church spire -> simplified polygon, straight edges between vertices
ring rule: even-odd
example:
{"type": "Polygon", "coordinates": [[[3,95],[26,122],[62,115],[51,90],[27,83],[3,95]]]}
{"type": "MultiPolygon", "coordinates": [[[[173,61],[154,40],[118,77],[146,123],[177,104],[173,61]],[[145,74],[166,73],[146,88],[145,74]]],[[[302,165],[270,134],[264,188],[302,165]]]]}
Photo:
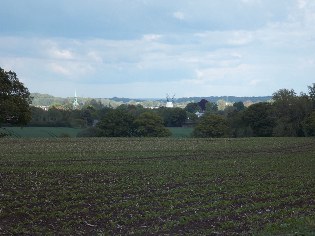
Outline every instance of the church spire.
{"type": "Polygon", "coordinates": [[[77,97],[76,90],[75,91],[75,95],[73,103],[73,109],[77,109],[79,106],[79,105],[77,97]]]}

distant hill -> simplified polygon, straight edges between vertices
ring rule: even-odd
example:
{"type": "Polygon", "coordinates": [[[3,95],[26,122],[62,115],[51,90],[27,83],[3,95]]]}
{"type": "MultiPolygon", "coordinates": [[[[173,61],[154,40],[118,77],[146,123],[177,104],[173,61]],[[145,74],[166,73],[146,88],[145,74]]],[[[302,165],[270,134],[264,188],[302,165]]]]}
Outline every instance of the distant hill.
{"type": "Polygon", "coordinates": [[[272,96],[268,96],[252,97],[246,97],[228,96],[211,96],[207,97],[197,97],[179,98],[174,101],[181,103],[184,102],[198,102],[202,99],[206,99],[207,101],[215,103],[220,100],[223,100],[231,103],[240,102],[245,102],[250,101],[254,103],[260,102],[264,102],[272,99],[272,96]]]}
{"type": "MultiPolygon", "coordinates": [[[[226,96],[211,96],[207,97],[192,97],[174,98],[174,103],[183,105],[192,102],[198,102],[202,99],[205,99],[211,102],[215,103],[220,100],[223,100],[230,103],[239,102],[252,102],[250,103],[264,102],[272,99],[272,96],[248,97],[226,96]]],[[[118,106],[122,104],[141,104],[145,106],[154,102],[156,104],[164,104],[167,100],[164,98],[121,98],[117,97],[109,98],[88,98],[78,97],[79,103],[84,103],[90,100],[94,99],[100,102],[105,105],[110,105],[114,107],[118,106]]],[[[56,104],[65,104],[73,102],[74,97],[66,97],[68,98],[57,97],[47,94],[36,93],[32,93],[33,100],[32,105],[37,106],[50,106],[56,104]]]]}

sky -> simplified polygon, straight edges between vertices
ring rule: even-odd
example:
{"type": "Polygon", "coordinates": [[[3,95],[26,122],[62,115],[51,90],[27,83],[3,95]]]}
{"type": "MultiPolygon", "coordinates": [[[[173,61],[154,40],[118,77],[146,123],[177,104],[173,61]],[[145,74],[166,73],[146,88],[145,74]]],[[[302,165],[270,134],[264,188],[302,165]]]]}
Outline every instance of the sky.
{"type": "Polygon", "coordinates": [[[7,71],[11,70],[17,73],[18,77],[31,92],[45,93],[56,96],[72,97],[76,89],[78,96],[100,98],[118,97],[139,98],[162,98],[169,94],[173,94],[177,97],[208,96],[269,96],[280,89],[294,89],[296,93],[307,92],[307,87],[315,82],[315,0],[88,0],[0,0],[1,5],[0,24],[0,66],[7,71]]]}

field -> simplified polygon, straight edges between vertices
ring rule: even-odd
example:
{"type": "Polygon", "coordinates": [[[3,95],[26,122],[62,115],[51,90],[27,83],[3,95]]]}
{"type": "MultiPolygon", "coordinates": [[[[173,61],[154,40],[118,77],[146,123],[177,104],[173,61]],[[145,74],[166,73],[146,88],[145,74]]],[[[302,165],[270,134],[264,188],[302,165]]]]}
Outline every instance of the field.
{"type": "MultiPolygon", "coordinates": [[[[76,137],[76,136],[82,129],[75,128],[59,127],[22,127],[24,128],[16,127],[7,127],[5,128],[0,128],[0,131],[5,132],[11,135],[11,136],[21,138],[19,137],[26,138],[45,138],[66,137],[64,136],[71,137],[76,137]]],[[[194,128],[183,128],[179,127],[179,128],[175,127],[177,128],[169,128],[172,134],[172,137],[177,137],[175,138],[181,137],[181,138],[185,137],[189,137],[192,135],[193,129],[194,128]]]]}
{"type": "Polygon", "coordinates": [[[179,138],[186,138],[191,137],[193,132],[193,128],[177,127],[169,127],[171,128],[167,128],[171,131],[172,135],[172,137],[179,138]]]}
{"type": "Polygon", "coordinates": [[[17,138],[47,138],[66,137],[64,136],[71,137],[76,137],[77,133],[79,133],[82,129],[75,128],[61,127],[21,127],[23,128],[17,127],[6,127],[4,128],[0,128],[0,131],[10,134],[12,137],[17,138]]]}
{"type": "Polygon", "coordinates": [[[315,139],[307,138],[261,138],[239,139],[175,139],[101,138],[83,139],[75,138],[23,139],[1,138],[0,143],[0,234],[57,235],[80,235],[84,234],[93,235],[184,235],[236,235],[253,234],[264,235],[268,234],[315,235],[315,139]]]}

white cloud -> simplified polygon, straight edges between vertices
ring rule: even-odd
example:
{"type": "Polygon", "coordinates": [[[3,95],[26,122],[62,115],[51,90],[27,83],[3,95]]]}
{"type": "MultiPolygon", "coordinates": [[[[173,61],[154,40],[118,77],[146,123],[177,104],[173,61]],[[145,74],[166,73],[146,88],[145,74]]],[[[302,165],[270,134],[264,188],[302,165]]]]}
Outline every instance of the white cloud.
{"type": "Polygon", "coordinates": [[[74,58],[73,53],[69,50],[62,50],[54,48],[55,49],[50,49],[49,52],[50,56],[54,57],[52,58],[60,59],[69,60],[74,58]]]}
{"type": "Polygon", "coordinates": [[[150,41],[148,42],[152,41],[156,41],[162,38],[162,36],[158,34],[146,34],[148,35],[144,35],[143,38],[144,41],[150,41]]]}
{"type": "MultiPolygon", "coordinates": [[[[146,7],[154,10],[138,17],[125,11],[117,17],[109,16],[109,21],[114,22],[108,29],[115,28],[114,32],[107,30],[108,34],[99,36],[91,35],[82,28],[83,38],[75,36],[67,38],[3,36],[0,35],[0,66],[13,70],[33,88],[42,88],[46,93],[49,89],[45,87],[50,85],[51,93],[55,93],[54,81],[65,84],[65,93],[67,92],[66,86],[82,88],[88,84],[85,96],[103,96],[102,91],[113,96],[129,96],[133,94],[139,97],[164,96],[168,84],[178,96],[190,95],[195,96],[200,94],[207,95],[216,92],[218,96],[230,91],[237,95],[244,93],[255,95],[256,91],[262,91],[267,95],[288,84],[285,80],[292,81],[292,87],[304,84],[305,88],[308,81],[313,80],[315,72],[315,11],[315,0],[275,0],[230,0],[228,5],[221,1],[199,1],[182,0],[167,3],[158,1],[146,1],[146,7]],[[189,24],[176,24],[175,20],[167,21],[171,18],[181,21],[189,21],[189,24]],[[128,34],[134,27],[140,29],[136,33],[128,34]],[[44,79],[49,82],[43,84],[37,82],[44,79]],[[93,90],[99,90],[97,95],[93,90]],[[259,86],[265,90],[258,90],[259,86]],[[148,24],[139,23],[138,20],[148,24]]],[[[128,3],[138,10],[140,5],[128,3]]]]}
{"type": "Polygon", "coordinates": [[[256,86],[260,84],[261,83],[263,82],[260,80],[254,80],[256,79],[252,80],[249,82],[249,85],[254,86],[256,86]]]}
{"type": "Polygon", "coordinates": [[[298,7],[301,9],[305,8],[306,4],[307,6],[307,1],[305,0],[297,0],[298,7]]]}
{"type": "Polygon", "coordinates": [[[177,11],[173,13],[173,17],[179,20],[184,20],[185,18],[185,14],[184,13],[180,11],[177,11]]]}
{"type": "Polygon", "coordinates": [[[237,32],[233,32],[230,39],[227,40],[228,44],[242,46],[240,45],[245,45],[251,43],[253,40],[253,34],[252,32],[240,31],[235,31],[237,32]]]}
{"type": "Polygon", "coordinates": [[[49,68],[50,68],[52,72],[59,74],[68,76],[71,75],[71,72],[63,66],[56,63],[51,63],[50,65],[49,63],[49,68]]]}
{"type": "Polygon", "coordinates": [[[232,83],[234,80],[234,78],[241,78],[246,75],[253,70],[252,66],[248,64],[242,64],[232,67],[226,67],[198,69],[194,72],[196,72],[196,80],[193,80],[194,82],[199,83],[205,83],[217,81],[223,79],[224,79],[224,83],[228,82],[229,81],[232,83]]]}
{"type": "Polygon", "coordinates": [[[86,59],[89,59],[94,62],[99,63],[103,63],[103,59],[99,54],[98,52],[94,51],[90,51],[87,53],[87,57],[89,57],[86,59]]]}

